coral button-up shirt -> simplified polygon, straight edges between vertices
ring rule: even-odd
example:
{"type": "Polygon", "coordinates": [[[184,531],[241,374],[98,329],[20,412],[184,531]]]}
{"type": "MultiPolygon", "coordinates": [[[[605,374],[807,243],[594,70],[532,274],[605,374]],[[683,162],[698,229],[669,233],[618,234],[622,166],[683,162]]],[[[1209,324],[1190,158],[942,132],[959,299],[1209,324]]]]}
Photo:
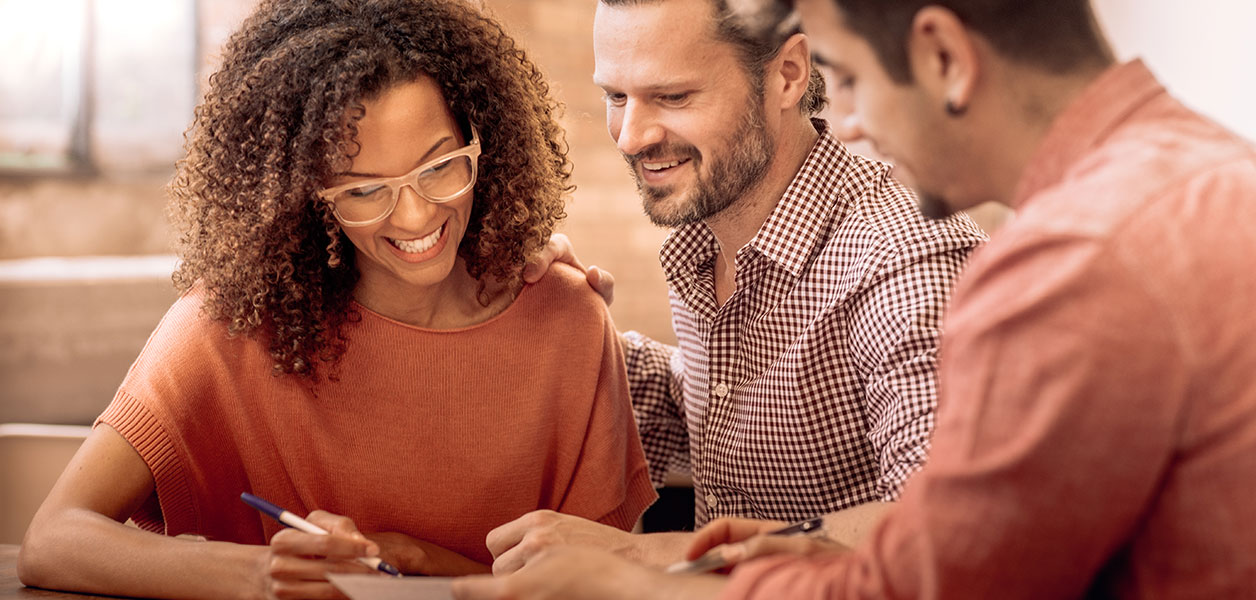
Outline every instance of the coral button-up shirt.
{"type": "Polygon", "coordinates": [[[725,598],[1251,598],[1256,592],[1256,222],[1256,149],[1172,99],[1139,61],[1109,69],[1058,118],[1026,170],[1013,203],[1019,216],[974,257],[956,289],[941,348],[939,412],[929,463],[905,489],[902,500],[856,551],[846,556],[803,560],[775,558],[749,563],[734,572],[725,598]]]}

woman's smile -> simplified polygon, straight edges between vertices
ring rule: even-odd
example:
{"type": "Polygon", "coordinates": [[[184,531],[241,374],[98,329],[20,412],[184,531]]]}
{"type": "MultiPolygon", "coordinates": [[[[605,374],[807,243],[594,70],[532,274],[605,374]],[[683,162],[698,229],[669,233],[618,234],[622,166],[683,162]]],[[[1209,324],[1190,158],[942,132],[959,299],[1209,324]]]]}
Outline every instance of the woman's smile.
{"type": "Polygon", "coordinates": [[[446,245],[448,237],[445,233],[448,229],[448,220],[432,232],[425,236],[414,239],[385,238],[401,255],[404,260],[413,261],[425,260],[439,253],[446,245]]]}

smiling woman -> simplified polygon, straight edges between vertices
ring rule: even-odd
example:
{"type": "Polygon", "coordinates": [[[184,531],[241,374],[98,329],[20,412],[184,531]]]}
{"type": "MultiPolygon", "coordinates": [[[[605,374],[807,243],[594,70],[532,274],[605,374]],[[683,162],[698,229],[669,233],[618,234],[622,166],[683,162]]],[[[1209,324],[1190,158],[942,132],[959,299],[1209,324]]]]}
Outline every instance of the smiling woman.
{"type": "Polygon", "coordinates": [[[632,418],[621,346],[604,304],[575,269],[559,266],[536,284],[524,285],[519,275],[526,257],[544,244],[562,213],[570,168],[545,81],[497,24],[464,3],[438,0],[274,0],[263,3],[231,39],[188,137],[187,153],[170,187],[172,214],[181,233],[176,284],[183,293],[151,337],[91,435],[31,523],[18,572],[27,585],[138,597],[336,597],[325,574],[364,569],[354,559],[376,553],[406,573],[452,575],[488,571],[487,531],[525,512],[548,508],[628,529],[654,497],[632,418]],[[283,530],[237,500],[241,492],[255,493],[302,515],[332,533],[331,538],[283,530]],[[181,534],[210,539],[201,543],[167,537],[181,534]],[[129,517],[143,530],[122,526],[129,517]]]}
{"type": "Polygon", "coordinates": [[[357,125],[358,152],[349,169],[333,177],[334,187],[320,191],[318,196],[330,204],[346,238],[354,245],[360,278],[355,291],[355,300],[370,309],[416,325],[441,328],[465,327],[486,320],[510,305],[515,295],[508,290],[492,290],[469,275],[458,255],[458,248],[468,228],[474,201],[472,191],[480,149],[479,137],[464,134],[435,83],[426,76],[400,84],[363,104],[364,113],[357,125]],[[479,302],[482,292],[486,302],[479,302]]]}

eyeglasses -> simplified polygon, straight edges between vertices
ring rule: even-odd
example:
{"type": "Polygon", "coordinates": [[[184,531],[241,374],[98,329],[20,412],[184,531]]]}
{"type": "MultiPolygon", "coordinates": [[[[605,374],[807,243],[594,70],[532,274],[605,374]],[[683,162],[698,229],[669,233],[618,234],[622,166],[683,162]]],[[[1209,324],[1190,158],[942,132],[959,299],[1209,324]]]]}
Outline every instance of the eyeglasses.
{"type": "Polygon", "coordinates": [[[408,185],[420,196],[429,202],[438,204],[448,202],[463,195],[472,188],[476,180],[478,158],[481,148],[477,130],[471,125],[472,138],[467,146],[443,155],[420,165],[410,172],[398,177],[363,180],[321,190],[316,194],[323,200],[331,204],[335,216],[345,226],[354,227],[372,225],[387,218],[395,210],[402,187],[408,185]]]}

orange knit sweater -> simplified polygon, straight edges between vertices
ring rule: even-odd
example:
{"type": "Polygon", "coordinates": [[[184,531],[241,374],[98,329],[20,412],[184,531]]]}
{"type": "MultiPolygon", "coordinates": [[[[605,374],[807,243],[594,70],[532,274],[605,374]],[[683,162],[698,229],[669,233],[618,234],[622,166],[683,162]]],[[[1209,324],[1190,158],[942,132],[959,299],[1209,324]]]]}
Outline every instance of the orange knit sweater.
{"type": "Polygon", "coordinates": [[[133,517],[142,527],[171,535],[191,532],[214,540],[264,544],[280,527],[238,500],[241,492],[249,491],[301,515],[318,508],[351,517],[363,531],[399,531],[483,562],[492,562],[484,542],[487,531],[530,510],[548,508],[628,529],[655,497],[632,416],[620,344],[605,307],[576,270],[557,265],[540,283],[526,287],[507,310],[485,323],[459,330],[427,330],[396,322],[356,305],[363,319],[347,326],[348,350],[340,364],[338,381],[311,386],[292,376],[272,377],[271,360],[260,343],[243,335],[228,339],[223,323],[207,319],[199,310],[203,296],[193,291],[177,301],[154,332],[99,422],[112,426],[132,444],[152,470],[157,492],[133,517]]]}

